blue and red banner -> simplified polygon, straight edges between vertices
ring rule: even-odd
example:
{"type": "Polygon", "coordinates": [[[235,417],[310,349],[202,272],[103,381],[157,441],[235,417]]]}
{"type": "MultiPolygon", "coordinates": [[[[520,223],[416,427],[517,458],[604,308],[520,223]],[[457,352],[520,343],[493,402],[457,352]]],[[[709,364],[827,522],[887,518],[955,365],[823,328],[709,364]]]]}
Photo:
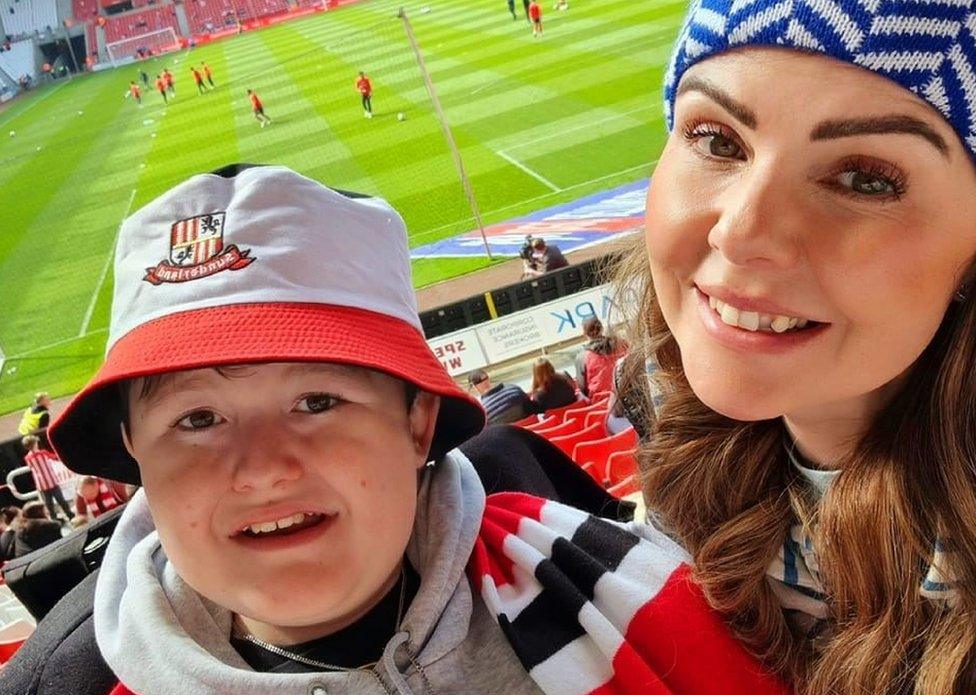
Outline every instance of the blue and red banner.
{"type": "MultiPolygon", "coordinates": [[[[649,181],[644,179],[567,203],[541,210],[517,219],[488,226],[485,231],[493,256],[517,256],[527,235],[544,238],[547,242],[556,244],[564,253],[607,240],[615,236],[631,232],[644,224],[645,202],[649,181]]],[[[411,258],[458,258],[484,256],[485,251],[480,232],[476,230],[411,249],[411,258]]]]}

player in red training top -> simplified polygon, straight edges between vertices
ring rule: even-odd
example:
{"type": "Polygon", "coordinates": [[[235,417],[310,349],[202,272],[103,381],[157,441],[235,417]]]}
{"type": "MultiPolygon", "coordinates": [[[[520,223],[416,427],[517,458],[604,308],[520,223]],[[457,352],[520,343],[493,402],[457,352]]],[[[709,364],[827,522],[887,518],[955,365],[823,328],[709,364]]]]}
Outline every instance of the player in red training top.
{"type": "Polygon", "coordinates": [[[202,62],[201,65],[204,75],[211,89],[215,88],[214,82],[212,78],[212,71],[210,67],[204,62],[202,62]]]}
{"type": "Polygon", "coordinates": [[[155,82],[155,87],[160,94],[164,100],[164,103],[168,104],[167,89],[166,81],[161,75],[157,75],[155,82]]]}
{"type": "Polygon", "coordinates": [[[164,68],[162,75],[164,81],[168,92],[171,96],[175,97],[175,93],[174,78],[172,74],[169,70],[164,68]]]}
{"type": "Polygon", "coordinates": [[[141,91],[136,82],[130,80],[129,90],[125,97],[132,96],[137,103],[141,109],[141,91]]]}
{"type": "Polygon", "coordinates": [[[532,0],[529,6],[529,16],[532,26],[533,36],[538,37],[542,35],[542,10],[538,0],[532,0]]]}
{"type": "Polygon", "coordinates": [[[364,72],[360,71],[356,83],[356,87],[361,96],[363,106],[366,118],[373,118],[371,101],[372,89],[372,84],[370,79],[364,72]]]}
{"type": "Polygon", "coordinates": [[[263,104],[257,94],[248,88],[247,92],[255,118],[261,123],[262,128],[271,123],[271,119],[265,114],[263,104]]]}
{"type": "Polygon", "coordinates": [[[192,66],[190,68],[199,94],[203,94],[207,91],[205,86],[203,82],[203,77],[199,70],[198,71],[196,67],[192,66]]]}

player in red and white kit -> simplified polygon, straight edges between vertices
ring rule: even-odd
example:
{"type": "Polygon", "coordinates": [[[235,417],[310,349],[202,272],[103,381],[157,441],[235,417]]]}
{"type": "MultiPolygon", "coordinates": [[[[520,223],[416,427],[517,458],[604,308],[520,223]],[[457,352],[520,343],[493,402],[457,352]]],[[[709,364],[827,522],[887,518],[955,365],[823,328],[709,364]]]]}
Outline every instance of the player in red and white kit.
{"type": "Polygon", "coordinates": [[[532,26],[533,36],[536,37],[542,36],[543,29],[542,24],[542,10],[541,6],[537,0],[532,0],[528,8],[529,16],[532,26]]]}
{"type": "Polygon", "coordinates": [[[364,72],[360,71],[356,83],[356,87],[361,96],[362,104],[367,119],[373,117],[371,101],[372,89],[372,84],[370,79],[364,72]]]}
{"type": "Polygon", "coordinates": [[[262,128],[271,123],[271,119],[264,113],[263,103],[255,92],[248,88],[247,93],[249,98],[254,116],[261,124],[262,128]]]}

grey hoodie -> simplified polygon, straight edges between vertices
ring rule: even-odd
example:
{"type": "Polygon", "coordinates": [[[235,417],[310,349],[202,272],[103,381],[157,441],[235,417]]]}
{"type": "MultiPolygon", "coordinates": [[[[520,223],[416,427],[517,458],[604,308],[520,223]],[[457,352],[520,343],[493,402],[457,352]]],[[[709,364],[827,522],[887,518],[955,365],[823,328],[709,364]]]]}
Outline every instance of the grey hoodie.
{"type": "Polygon", "coordinates": [[[470,463],[459,450],[454,450],[434,467],[427,469],[419,495],[417,516],[407,555],[421,577],[420,587],[403,620],[401,631],[388,642],[381,661],[370,671],[287,674],[254,672],[230,645],[232,613],[206,599],[181,580],[162,549],[142,490],[129,503],[110,542],[97,583],[94,608],[95,637],[105,661],[124,685],[139,695],[243,695],[434,694],[441,693],[525,695],[541,693],[518,661],[497,624],[470,586],[464,571],[479,530],[485,503],[484,489],[470,463]]]}

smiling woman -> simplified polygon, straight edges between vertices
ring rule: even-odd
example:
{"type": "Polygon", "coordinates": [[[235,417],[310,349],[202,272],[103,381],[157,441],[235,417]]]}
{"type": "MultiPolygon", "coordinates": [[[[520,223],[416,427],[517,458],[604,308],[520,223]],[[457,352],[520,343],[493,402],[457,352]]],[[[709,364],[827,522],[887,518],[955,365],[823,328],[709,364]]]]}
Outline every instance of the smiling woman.
{"type": "MultiPolygon", "coordinates": [[[[642,281],[644,298],[632,331],[638,353],[657,362],[666,402],[657,412],[657,427],[641,452],[648,506],[654,519],[691,551],[704,592],[751,650],[805,693],[955,693],[976,689],[976,422],[976,301],[970,300],[976,242],[976,147],[973,12],[969,2],[954,5],[886,2],[868,8],[857,2],[836,2],[829,18],[806,6],[803,13],[775,14],[772,1],[733,10],[708,3],[694,5],[676,48],[666,86],[669,137],[648,193],[646,236],[619,271],[626,287],[642,281]]],[[[643,382],[643,365],[631,360],[622,388],[643,382]]]]}

